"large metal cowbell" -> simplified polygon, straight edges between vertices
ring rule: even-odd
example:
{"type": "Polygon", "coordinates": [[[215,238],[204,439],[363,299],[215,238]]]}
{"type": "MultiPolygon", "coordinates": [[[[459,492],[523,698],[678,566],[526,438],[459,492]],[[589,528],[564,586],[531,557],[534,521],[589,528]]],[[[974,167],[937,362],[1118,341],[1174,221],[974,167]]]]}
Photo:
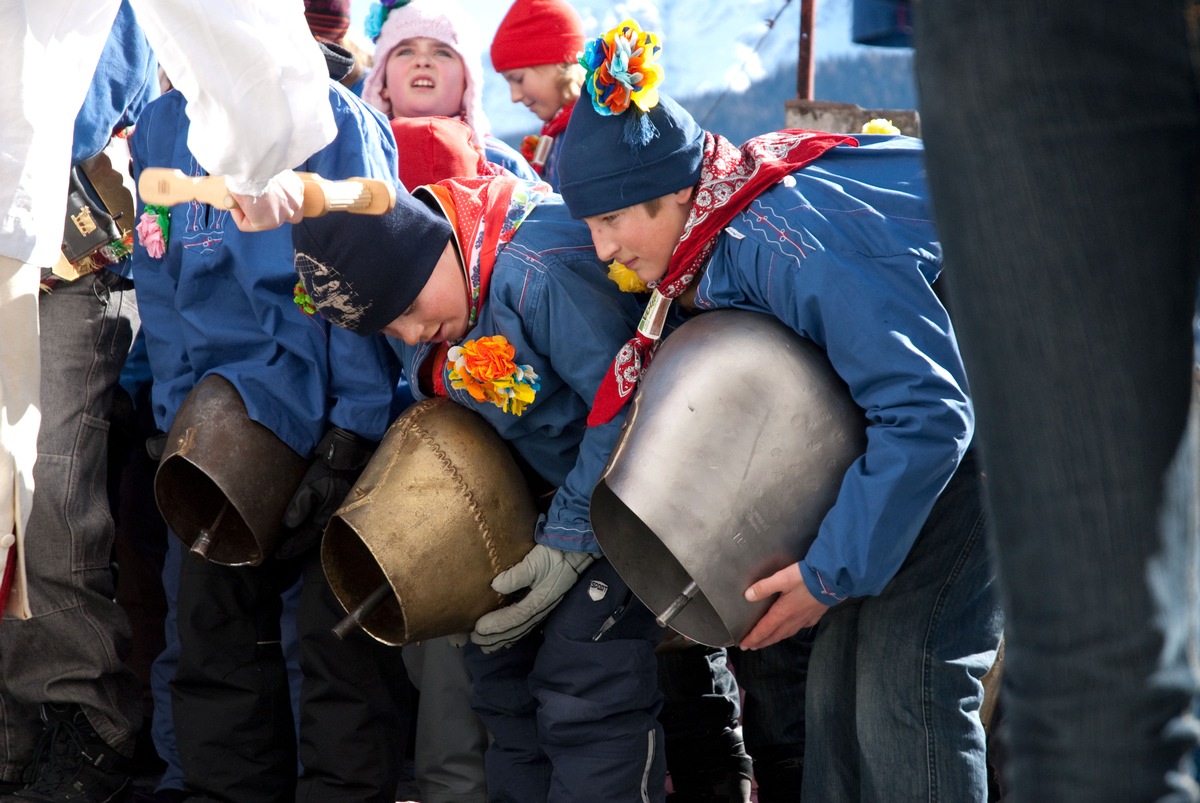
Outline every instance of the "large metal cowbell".
{"type": "Polygon", "coordinates": [[[695,642],[725,647],[744,639],[775,598],[748,603],[742,594],[750,585],[803,558],[840,489],[845,471],[864,453],[866,420],[822,349],[770,316],[739,310],[706,311],[683,324],[664,341],[641,380],[619,442],[591,499],[591,520],[600,547],[632,590],[662,621],[695,642]]]}
{"type": "Polygon", "coordinates": [[[507,603],[507,598],[490,588],[496,574],[518,563],[532,548],[537,511],[526,480],[505,443],[482,416],[443,397],[415,403],[394,422],[341,508],[331,518],[322,543],[322,564],[334,594],[367,633],[383,643],[398,645],[472,630],[479,617],[507,603]]]}
{"type": "Polygon", "coordinates": [[[250,419],[238,390],[228,379],[214,373],[204,377],[189,393],[175,416],[155,479],[155,499],[166,523],[189,548],[212,562],[231,566],[258,565],[269,555],[283,534],[282,517],[309,464],[265,426],[250,419]]]}

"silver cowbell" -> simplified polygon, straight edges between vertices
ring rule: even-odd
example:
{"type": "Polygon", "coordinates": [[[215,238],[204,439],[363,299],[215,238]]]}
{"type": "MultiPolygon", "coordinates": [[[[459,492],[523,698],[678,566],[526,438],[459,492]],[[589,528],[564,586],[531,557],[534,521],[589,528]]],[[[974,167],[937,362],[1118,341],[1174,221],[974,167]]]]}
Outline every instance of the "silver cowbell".
{"type": "Polygon", "coordinates": [[[640,382],[621,437],[591,500],[591,520],[600,547],[637,596],[665,623],[692,640],[712,646],[730,646],[745,637],[775,599],[746,602],[744,589],[803,557],[837,496],[847,468],[864,453],[866,420],[822,349],[770,316],[738,309],[702,313],[683,324],[664,341],[640,382]]]}

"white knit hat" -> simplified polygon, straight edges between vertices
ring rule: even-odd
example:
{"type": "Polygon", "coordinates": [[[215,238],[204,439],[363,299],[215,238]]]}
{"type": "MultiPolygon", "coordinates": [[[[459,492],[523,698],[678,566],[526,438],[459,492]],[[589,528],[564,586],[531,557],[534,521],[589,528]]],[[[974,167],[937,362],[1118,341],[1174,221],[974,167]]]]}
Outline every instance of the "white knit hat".
{"type": "Polygon", "coordinates": [[[464,121],[472,128],[474,145],[484,147],[484,136],[490,132],[490,123],[482,106],[482,86],[481,37],[474,23],[454,0],[412,0],[408,4],[391,10],[382,26],[376,45],[373,68],[365,80],[362,99],[391,118],[391,104],[382,95],[388,58],[391,52],[401,41],[419,37],[434,39],[443,43],[455,51],[463,61],[466,83],[463,97],[464,121]]]}

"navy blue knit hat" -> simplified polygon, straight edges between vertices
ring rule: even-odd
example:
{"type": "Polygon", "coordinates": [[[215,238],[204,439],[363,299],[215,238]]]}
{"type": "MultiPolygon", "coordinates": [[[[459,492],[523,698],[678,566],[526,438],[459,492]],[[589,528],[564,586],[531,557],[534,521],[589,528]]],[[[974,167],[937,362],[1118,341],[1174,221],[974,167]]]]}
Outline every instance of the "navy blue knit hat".
{"type": "Polygon", "coordinates": [[[401,189],[397,192],[397,205],[385,215],[334,214],[304,219],[292,227],[296,269],[307,293],[321,315],[335,325],[365,335],[377,333],[408,309],[426,284],[453,233],[450,222],[401,189]]]}
{"type": "Polygon", "coordinates": [[[563,139],[558,163],[559,190],[572,216],[578,219],[632,206],[694,185],[699,181],[705,140],[704,131],[686,110],[665,95],[660,94],[658,104],[645,114],[658,133],[644,145],[635,148],[628,144],[624,115],[601,116],[585,96],[576,103],[563,139]]]}

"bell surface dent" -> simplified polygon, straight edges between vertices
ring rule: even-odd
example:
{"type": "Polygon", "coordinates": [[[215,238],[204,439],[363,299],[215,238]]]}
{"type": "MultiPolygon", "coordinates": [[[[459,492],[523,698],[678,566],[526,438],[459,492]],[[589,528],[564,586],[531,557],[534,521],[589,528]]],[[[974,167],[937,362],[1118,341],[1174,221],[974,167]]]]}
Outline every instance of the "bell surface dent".
{"type": "Polygon", "coordinates": [[[742,595],[748,586],[803,558],[824,517],[837,498],[846,469],[866,450],[866,419],[822,349],[770,316],[742,310],[717,310],[692,317],[663,341],[639,384],[621,436],[591,500],[590,517],[599,545],[630,588],[662,622],[694,641],[711,646],[730,646],[745,637],[776,598],[749,603],[742,595]]]}

